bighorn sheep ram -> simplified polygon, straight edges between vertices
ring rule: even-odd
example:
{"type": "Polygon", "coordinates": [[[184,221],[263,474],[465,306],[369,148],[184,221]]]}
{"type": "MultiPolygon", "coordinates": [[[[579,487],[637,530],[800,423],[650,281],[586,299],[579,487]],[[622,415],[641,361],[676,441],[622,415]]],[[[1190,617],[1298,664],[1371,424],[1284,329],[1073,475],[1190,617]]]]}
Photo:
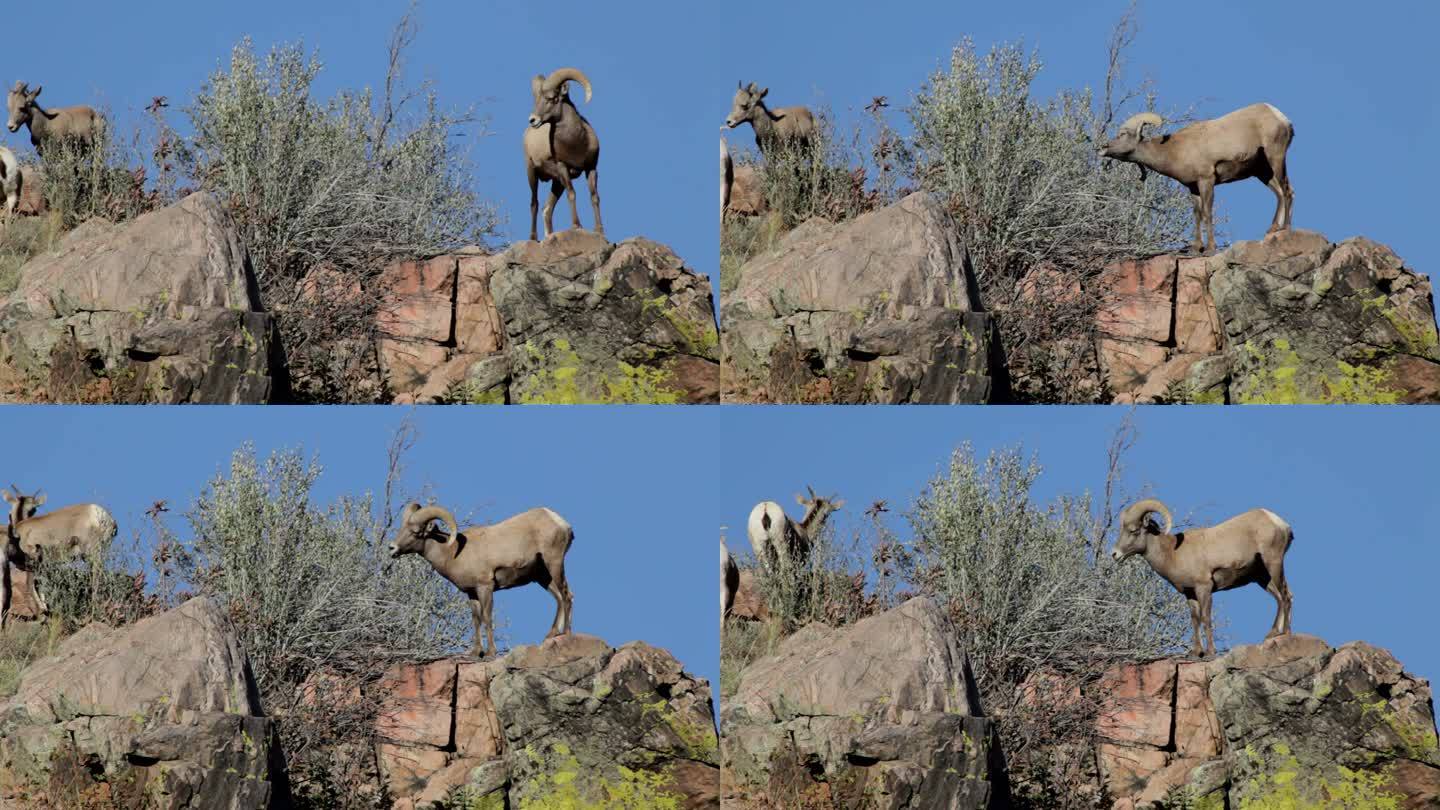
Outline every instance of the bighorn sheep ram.
{"type": "Polygon", "coordinates": [[[738,566],[722,538],[720,542],[720,590],[721,624],[728,617],[733,606],[739,584],[740,574],[738,566]]]}
{"type": "Polygon", "coordinates": [[[48,144],[55,140],[74,139],[88,146],[93,146],[97,137],[104,132],[105,120],[94,108],[82,105],[45,110],[36,101],[43,88],[38,85],[32,92],[26,83],[17,81],[9,92],[7,99],[9,132],[15,133],[23,125],[28,125],[32,144],[37,153],[43,156],[48,144]]]}
{"type": "Polygon", "coordinates": [[[757,560],[764,566],[776,565],[787,566],[792,563],[803,563],[808,559],[811,546],[821,527],[832,513],[843,507],[845,501],[816,496],[813,488],[807,486],[808,498],[799,494],[795,495],[797,502],[806,508],[799,522],[790,519],[778,503],[771,501],[761,502],[752,509],[747,526],[748,535],[757,560]]]}
{"type": "Polygon", "coordinates": [[[1295,536],[1290,525],[1268,509],[1254,509],[1213,526],[1171,534],[1172,522],[1171,512],[1157,499],[1144,499],[1121,512],[1119,534],[1111,556],[1117,563],[1141,553],[1152,568],[1183,594],[1189,603],[1194,641],[1192,655],[1214,655],[1212,593],[1255,583],[1265,588],[1277,601],[1277,613],[1267,638],[1291,633],[1292,596],[1284,575],[1284,557],[1295,536]],[[1162,514],[1166,522],[1163,532],[1149,514],[1162,514]]]}
{"type": "Polygon", "coordinates": [[[493,625],[493,592],[535,583],[541,585],[557,600],[557,611],[546,639],[571,632],[572,595],[565,576],[564,560],[575,536],[570,524],[549,508],[534,508],[492,525],[459,528],[453,514],[441,507],[410,503],[403,510],[401,524],[389,549],[392,559],[407,554],[421,554],[433,568],[470,599],[475,640],[470,654],[483,658],[496,652],[493,625]],[[450,525],[449,534],[438,531],[430,525],[438,520],[450,525]]]}
{"type": "Polygon", "coordinates": [[[23,179],[22,171],[14,152],[6,147],[0,146],[0,190],[4,196],[4,207],[6,220],[13,218],[20,199],[23,179]]]}
{"type": "Polygon", "coordinates": [[[1142,182],[1147,168],[1179,181],[1191,192],[1196,224],[1196,237],[1191,249],[1199,253],[1215,249],[1213,206],[1215,185],[1255,177],[1268,186],[1277,197],[1277,208],[1267,234],[1290,229],[1294,193],[1286,171],[1286,153],[1295,133],[1292,122],[1271,104],[1261,103],[1242,108],[1216,119],[1197,122],[1168,135],[1145,138],[1144,127],[1162,125],[1162,117],[1150,112],[1136,114],[1121,124],[1116,135],[1099,149],[1101,156],[1140,165],[1142,182]]]}
{"type": "Polygon", "coordinates": [[[91,554],[115,537],[118,527],[112,515],[98,504],[80,504],[65,507],[37,517],[36,510],[47,501],[44,494],[25,495],[12,484],[13,490],[0,490],[0,494],[11,507],[10,518],[4,550],[0,552],[0,628],[4,627],[8,614],[11,594],[8,573],[2,569],[9,561],[30,572],[31,596],[42,614],[48,614],[49,608],[40,592],[37,569],[47,550],[56,551],[69,557],[91,554]]]}
{"type": "Polygon", "coordinates": [[[803,147],[812,144],[817,130],[813,114],[805,106],[794,106],[769,110],[762,100],[768,92],[768,88],[760,88],[753,82],[746,86],[741,81],[733,98],[732,109],[724,125],[733,129],[747,122],[751,124],[755,134],[757,146],[762,154],[769,155],[778,147],[787,143],[803,147]]]}
{"type": "Polygon", "coordinates": [[[572,180],[584,173],[587,177],[595,222],[595,233],[604,236],[598,189],[598,165],[600,146],[596,130],[578,111],[569,96],[568,83],[575,80],[584,88],[586,103],[591,100],[592,86],[585,74],[574,68],[561,68],[548,76],[536,75],[532,81],[534,105],[523,140],[531,201],[530,205],[531,223],[530,239],[535,242],[539,180],[548,180],[551,184],[549,197],[544,209],[545,234],[553,233],[553,211],[562,190],[566,193],[571,207],[573,228],[581,228],[572,180]]]}

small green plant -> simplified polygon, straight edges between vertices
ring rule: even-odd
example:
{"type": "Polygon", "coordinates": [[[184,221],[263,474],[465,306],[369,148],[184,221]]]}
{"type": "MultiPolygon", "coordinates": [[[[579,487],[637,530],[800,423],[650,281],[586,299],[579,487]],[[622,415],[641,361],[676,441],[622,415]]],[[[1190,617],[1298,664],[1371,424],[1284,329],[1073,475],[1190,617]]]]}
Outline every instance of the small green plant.
{"type": "Polygon", "coordinates": [[[65,622],[56,621],[34,622],[16,621],[12,620],[0,637],[0,698],[7,698],[13,695],[18,688],[21,675],[26,667],[34,661],[53,654],[68,635],[65,622]]]}

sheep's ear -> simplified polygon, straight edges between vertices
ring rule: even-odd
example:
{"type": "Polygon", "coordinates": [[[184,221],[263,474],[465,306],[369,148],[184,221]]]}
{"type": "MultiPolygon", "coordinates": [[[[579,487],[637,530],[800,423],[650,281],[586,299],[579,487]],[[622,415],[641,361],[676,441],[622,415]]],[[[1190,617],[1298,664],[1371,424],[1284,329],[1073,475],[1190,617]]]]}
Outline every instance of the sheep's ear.
{"type": "Polygon", "coordinates": [[[846,501],[844,500],[835,500],[831,502],[833,510],[839,510],[845,505],[846,501]]]}
{"type": "Polygon", "coordinates": [[[1157,535],[1160,534],[1160,528],[1157,521],[1153,518],[1146,518],[1145,528],[1148,533],[1157,535]]]}
{"type": "Polygon", "coordinates": [[[17,499],[16,495],[7,489],[0,490],[0,494],[7,503],[14,505],[17,499]]]}
{"type": "Polygon", "coordinates": [[[796,502],[802,506],[807,504],[805,497],[801,493],[796,493],[795,496],[796,502]]]}
{"type": "Polygon", "coordinates": [[[33,503],[37,506],[42,506],[46,501],[46,495],[42,492],[38,492],[32,497],[33,503]]]}

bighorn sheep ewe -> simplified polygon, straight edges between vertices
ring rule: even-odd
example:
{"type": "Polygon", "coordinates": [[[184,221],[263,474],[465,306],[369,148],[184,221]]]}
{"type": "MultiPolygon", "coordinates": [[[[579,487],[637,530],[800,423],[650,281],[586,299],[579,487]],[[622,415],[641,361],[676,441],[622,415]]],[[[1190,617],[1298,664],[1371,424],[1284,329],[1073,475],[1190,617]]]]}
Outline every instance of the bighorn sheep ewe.
{"type": "Polygon", "coordinates": [[[571,525],[549,508],[535,508],[488,526],[472,526],[461,530],[452,514],[441,507],[410,503],[403,510],[401,524],[390,547],[391,558],[413,553],[422,555],[433,568],[470,599],[475,640],[471,654],[482,658],[496,651],[493,627],[493,592],[535,583],[541,585],[557,600],[557,611],[546,639],[571,632],[572,597],[564,572],[564,558],[575,537],[571,525]],[[450,525],[448,534],[435,530],[431,524],[438,520],[450,525]]]}
{"type": "Polygon", "coordinates": [[[541,179],[551,181],[550,194],[544,209],[545,236],[553,233],[553,211],[562,190],[567,194],[572,211],[572,227],[581,228],[572,180],[586,173],[595,220],[595,233],[604,236],[598,189],[598,165],[600,146],[596,130],[578,111],[569,96],[568,83],[574,80],[583,86],[587,104],[592,96],[592,86],[585,74],[574,68],[561,68],[548,76],[536,75],[532,81],[534,105],[524,137],[527,177],[530,190],[531,240],[536,241],[536,220],[538,204],[538,184],[541,179]]]}
{"type": "Polygon", "coordinates": [[[22,125],[28,125],[32,144],[39,155],[43,156],[48,144],[55,140],[74,139],[88,146],[93,146],[97,137],[104,132],[105,119],[93,108],[83,105],[45,110],[36,101],[43,88],[38,85],[32,92],[24,82],[17,81],[8,94],[7,103],[9,113],[8,128],[11,133],[17,132],[22,125]]]}
{"type": "Polygon", "coordinates": [[[1101,156],[1140,165],[1142,182],[1147,168],[1177,180],[1191,192],[1196,222],[1196,238],[1191,247],[1197,252],[1215,249],[1213,206],[1215,185],[1255,177],[1268,186],[1277,197],[1277,207],[1267,234],[1290,229],[1294,193],[1286,172],[1285,157],[1295,132],[1292,122],[1273,105],[1259,102],[1218,118],[1194,123],[1172,134],[1149,138],[1144,137],[1144,127],[1162,125],[1162,117],[1150,112],[1133,115],[1120,126],[1116,135],[1099,149],[1101,156]]]}
{"type": "MultiPolygon", "coordinates": [[[[0,563],[14,562],[19,567],[30,572],[31,595],[42,614],[48,614],[49,608],[41,594],[36,570],[47,550],[54,550],[68,557],[91,554],[115,537],[118,527],[112,515],[98,504],[81,504],[64,507],[53,512],[37,516],[35,511],[47,501],[45,494],[24,495],[12,484],[13,490],[0,490],[0,495],[11,507],[10,518],[4,552],[0,552],[0,563]]],[[[10,590],[8,575],[0,576],[0,628],[8,617],[10,590]]]]}
{"type": "Polygon", "coordinates": [[[738,566],[722,538],[720,542],[720,592],[721,622],[723,627],[724,620],[729,616],[738,590],[740,574],[738,566]]]}
{"type": "Polygon", "coordinates": [[[757,146],[762,154],[770,155],[774,149],[787,142],[802,147],[808,146],[813,142],[817,127],[812,113],[805,106],[794,106],[769,110],[762,100],[768,92],[768,88],[759,88],[753,81],[746,87],[742,81],[737,87],[733,100],[732,109],[725,122],[726,126],[733,129],[746,122],[751,124],[755,134],[757,146]]]}
{"type": "Polygon", "coordinates": [[[845,501],[816,496],[813,488],[807,486],[809,498],[797,493],[795,497],[798,503],[806,508],[799,522],[790,519],[779,504],[772,501],[761,502],[753,508],[748,521],[748,535],[757,560],[763,565],[803,563],[808,559],[811,545],[823,524],[833,512],[843,507],[845,501]]]}
{"type": "Polygon", "coordinates": [[[722,135],[720,139],[720,218],[722,226],[729,205],[734,178],[734,165],[725,139],[722,135]]]}
{"type": "Polygon", "coordinates": [[[1152,568],[1183,594],[1189,603],[1194,641],[1191,652],[1199,656],[1215,654],[1211,605],[1213,593],[1256,583],[1265,588],[1277,601],[1277,614],[1266,639],[1291,632],[1292,595],[1284,576],[1284,556],[1295,536],[1290,525],[1268,509],[1253,509],[1214,526],[1170,534],[1172,523],[1171,513],[1158,499],[1144,499],[1128,507],[1121,513],[1119,535],[1111,556],[1117,563],[1141,553],[1152,568]],[[1166,522],[1163,532],[1150,516],[1151,512],[1163,515],[1166,522]]]}
{"type": "Polygon", "coordinates": [[[20,199],[23,179],[22,171],[14,152],[6,147],[0,146],[0,190],[4,196],[5,220],[13,218],[20,199]]]}

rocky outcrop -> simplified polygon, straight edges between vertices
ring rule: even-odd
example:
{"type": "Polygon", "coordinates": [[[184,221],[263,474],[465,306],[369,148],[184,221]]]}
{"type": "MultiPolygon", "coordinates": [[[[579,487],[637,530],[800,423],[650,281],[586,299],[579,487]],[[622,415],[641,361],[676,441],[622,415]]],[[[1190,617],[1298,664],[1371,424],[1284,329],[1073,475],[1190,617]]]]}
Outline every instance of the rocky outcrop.
{"type": "Polygon", "coordinates": [[[1097,354],[1103,379],[1118,401],[1279,402],[1328,402],[1361,401],[1440,402],[1440,352],[1430,280],[1410,269],[1389,249],[1360,236],[1335,245],[1314,231],[1292,230],[1257,241],[1242,241],[1211,257],[1162,256],[1112,266],[1101,277],[1108,302],[1097,316],[1097,354]]]}
{"type": "Polygon", "coordinates": [[[120,226],[93,219],[68,234],[57,249],[23,265],[18,288],[0,304],[0,364],[10,396],[24,401],[247,404],[268,402],[284,384],[282,366],[271,353],[274,330],[270,315],[261,310],[249,261],[231,218],[214,195],[198,192],[171,206],[144,215],[120,226]]]}
{"type": "Polygon", "coordinates": [[[34,662],[22,673],[17,693],[0,707],[0,797],[5,808],[45,807],[136,806],[146,796],[159,808],[266,808],[285,797],[284,774],[271,720],[262,713],[247,660],[227,619],[214,601],[201,598],[118,630],[93,623],[63,642],[54,656],[34,662]]]}
{"type": "Polygon", "coordinates": [[[781,642],[777,652],[744,668],[735,695],[726,701],[722,716],[724,745],[722,779],[726,808],[771,808],[814,806],[920,810],[1000,807],[1008,794],[991,721],[983,716],[966,655],[958,648],[953,626],[935,602],[922,597],[839,630],[813,623],[781,642]]]}
{"type": "Polygon", "coordinates": [[[768,605],[755,570],[747,567],[739,569],[739,577],[729,618],[737,620],[766,621],[771,617],[768,605]]]}
{"type": "Polygon", "coordinates": [[[952,404],[990,402],[996,393],[995,330],[990,316],[980,310],[966,252],[951,217],[933,195],[920,193],[838,225],[812,219],[787,234],[776,249],[752,259],[740,269],[737,287],[723,299],[722,316],[727,397],[777,402],[914,403],[952,404]]]}
{"type": "Polygon", "coordinates": [[[1312,800],[1326,782],[1334,789],[1344,782],[1353,789],[1368,778],[1348,776],[1340,768],[1374,776],[1372,792],[1398,797],[1403,808],[1430,808],[1440,801],[1440,759],[1430,685],[1407,673],[1389,652],[1358,641],[1335,649],[1314,636],[1296,634],[1236,648],[1211,662],[1170,659],[1125,666],[1108,674],[1096,688],[1110,707],[1099,717],[1097,730],[1101,739],[1096,754],[1104,789],[1119,809],[1156,807],[1172,790],[1188,792],[1192,800],[1239,808],[1243,801],[1277,800],[1292,791],[1300,800],[1312,800]]]}
{"type": "Polygon", "coordinates": [[[461,657],[395,668],[380,685],[385,701],[376,727],[380,769],[397,808],[424,808],[462,786],[476,801],[489,796],[498,806],[578,806],[624,784],[642,806],[668,796],[688,810],[719,807],[718,749],[709,686],[687,674],[669,653],[637,641],[615,649],[594,636],[572,633],[535,646],[521,646],[490,662],[461,657]]]}
{"type": "Polygon", "coordinates": [[[539,242],[519,242],[498,255],[461,254],[396,265],[385,278],[394,301],[378,315],[380,365],[387,387],[400,403],[459,399],[472,402],[659,401],[698,403],[719,401],[719,348],[709,281],[663,245],[638,237],[615,245],[587,230],[569,229],[539,242]]]}
{"type": "Polygon", "coordinates": [[[768,207],[765,198],[761,174],[757,166],[752,164],[735,165],[731,184],[727,214],[734,216],[756,216],[766,213],[768,207]]]}

